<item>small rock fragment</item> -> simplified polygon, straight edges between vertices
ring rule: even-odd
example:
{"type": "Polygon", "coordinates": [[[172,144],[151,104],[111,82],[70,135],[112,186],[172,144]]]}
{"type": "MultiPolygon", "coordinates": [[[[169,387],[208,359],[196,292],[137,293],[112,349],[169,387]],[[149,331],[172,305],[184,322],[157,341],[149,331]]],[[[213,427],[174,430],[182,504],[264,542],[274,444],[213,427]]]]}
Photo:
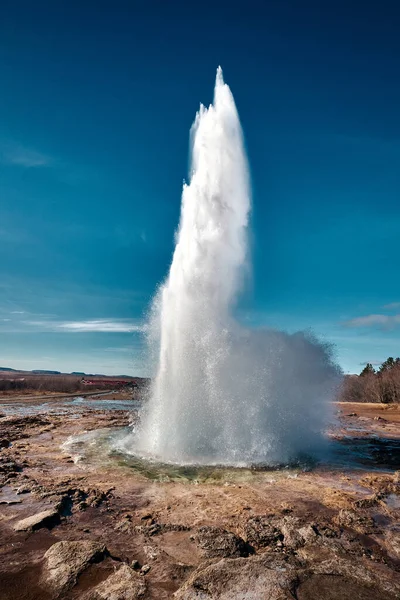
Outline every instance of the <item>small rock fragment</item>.
{"type": "Polygon", "coordinates": [[[34,531],[43,527],[51,528],[52,527],[60,522],[60,516],[55,509],[50,509],[36,514],[21,520],[17,522],[14,526],[14,531],[34,531]]]}
{"type": "Polygon", "coordinates": [[[283,541],[283,535],[280,529],[275,522],[274,519],[266,515],[257,515],[248,520],[244,527],[244,537],[248,543],[257,547],[264,547],[276,545],[278,541],[283,541]]]}
{"type": "Polygon", "coordinates": [[[156,559],[159,555],[159,552],[157,548],[153,546],[148,545],[144,545],[146,546],[143,546],[144,553],[145,553],[148,559],[152,560],[156,559]]]}
{"type": "Polygon", "coordinates": [[[243,539],[233,533],[217,527],[204,526],[199,529],[196,534],[191,537],[199,547],[206,558],[245,557],[249,556],[249,548],[243,539]]]}
{"type": "Polygon", "coordinates": [[[304,539],[300,532],[299,523],[299,519],[292,517],[285,517],[281,529],[284,538],[283,542],[285,547],[295,550],[304,544],[304,539]]]}
{"type": "Polygon", "coordinates": [[[141,515],[141,520],[151,520],[153,517],[151,513],[148,513],[146,512],[141,515]]]}
{"type": "Polygon", "coordinates": [[[31,487],[28,485],[23,485],[19,487],[18,487],[16,491],[16,493],[17,495],[29,493],[31,492],[31,487]]]}
{"type": "Polygon", "coordinates": [[[143,578],[142,578],[126,564],[124,564],[105,580],[83,596],[83,600],[135,600],[143,596],[146,590],[146,584],[143,578]]]}
{"type": "Polygon", "coordinates": [[[150,571],[151,567],[150,565],[146,564],[145,565],[144,564],[140,570],[141,575],[145,575],[146,574],[150,571]]]}
{"type": "Polygon", "coordinates": [[[344,526],[349,527],[360,533],[367,534],[375,532],[375,523],[373,518],[359,513],[351,510],[341,509],[337,517],[337,521],[340,526],[344,526]]]}

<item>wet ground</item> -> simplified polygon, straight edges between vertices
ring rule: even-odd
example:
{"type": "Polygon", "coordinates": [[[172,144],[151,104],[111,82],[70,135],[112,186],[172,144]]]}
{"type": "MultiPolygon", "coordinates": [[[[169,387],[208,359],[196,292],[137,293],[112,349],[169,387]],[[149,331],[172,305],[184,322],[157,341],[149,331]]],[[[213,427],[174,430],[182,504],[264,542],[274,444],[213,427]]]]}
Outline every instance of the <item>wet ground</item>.
{"type": "Polygon", "coordinates": [[[137,410],[141,404],[138,401],[124,398],[119,398],[118,392],[113,395],[101,393],[101,394],[88,397],[77,396],[72,398],[52,398],[43,403],[43,396],[39,400],[36,398],[31,401],[27,400],[21,401],[4,398],[0,398],[0,410],[3,415],[8,416],[23,416],[45,414],[59,415],[64,414],[73,415],[77,416],[88,410],[122,410],[126,411],[137,410]]]}
{"type": "Polygon", "coordinates": [[[338,404],[338,422],[330,432],[329,452],[317,461],[305,462],[276,469],[263,468],[175,467],[143,461],[117,449],[115,443],[137,418],[138,403],[117,393],[91,398],[73,398],[14,402],[2,397],[0,405],[0,599],[79,598],[147,599],[182,598],[270,599],[301,598],[310,600],[338,598],[400,598],[400,406],[338,404]],[[33,526],[23,521],[44,511],[50,511],[33,526]],[[51,555],[60,549],[63,553],[57,568],[51,566],[51,555]],[[124,583],[116,593],[112,575],[116,570],[124,583]],[[77,567],[76,555],[86,556],[77,567]],[[61,563],[68,577],[57,572],[61,563]],[[72,542],[81,544],[79,554],[72,542]]]}

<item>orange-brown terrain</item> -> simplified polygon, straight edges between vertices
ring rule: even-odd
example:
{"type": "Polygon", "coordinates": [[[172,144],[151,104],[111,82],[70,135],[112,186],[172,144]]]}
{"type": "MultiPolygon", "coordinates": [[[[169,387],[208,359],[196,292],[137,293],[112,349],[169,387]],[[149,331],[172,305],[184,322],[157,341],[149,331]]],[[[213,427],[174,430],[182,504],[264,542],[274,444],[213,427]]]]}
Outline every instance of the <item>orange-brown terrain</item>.
{"type": "Polygon", "coordinates": [[[393,600],[400,597],[400,405],[337,404],[339,420],[330,433],[332,441],[344,440],[345,454],[314,466],[278,470],[180,469],[148,469],[102,453],[86,433],[100,429],[125,427],[135,419],[137,404],[130,393],[122,390],[83,400],[0,398],[0,600],[69,599],[144,599],[305,600],[393,600]],[[70,436],[84,435],[71,443],[70,436]]]}

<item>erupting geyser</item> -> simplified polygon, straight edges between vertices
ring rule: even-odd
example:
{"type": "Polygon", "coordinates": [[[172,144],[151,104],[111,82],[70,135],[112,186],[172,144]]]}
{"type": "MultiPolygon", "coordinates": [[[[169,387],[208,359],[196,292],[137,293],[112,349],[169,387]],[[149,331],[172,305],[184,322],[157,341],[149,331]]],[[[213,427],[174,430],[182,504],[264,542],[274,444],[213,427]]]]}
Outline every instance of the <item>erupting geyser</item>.
{"type": "Polygon", "coordinates": [[[208,109],[201,105],[191,131],[192,155],[190,183],[183,188],[180,222],[173,259],[168,277],[156,296],[148,329],[157,365],[149,401],[143,410],[140,428],[123,443],[126,450],[165,462],[239,465],[260,463],[279,464],[294,460],[301,454],[314,451],[322,441],[330,400],[339,375],[328,348],[305,333],[288,334],[270,330],[246,330],[234,319],[233,308],[241,288],[248,257],[247,232],[251,203],[248,168],[240,123],[233,96],[218,68],[213,103],[208,109]]]}

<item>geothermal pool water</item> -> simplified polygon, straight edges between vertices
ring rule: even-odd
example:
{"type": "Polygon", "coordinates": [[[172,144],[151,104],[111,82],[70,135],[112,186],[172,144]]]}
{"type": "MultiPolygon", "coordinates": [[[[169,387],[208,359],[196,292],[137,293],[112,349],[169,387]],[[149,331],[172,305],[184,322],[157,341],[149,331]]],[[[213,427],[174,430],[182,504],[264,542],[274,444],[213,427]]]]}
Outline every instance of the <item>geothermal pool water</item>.
{"type": "Polygon", "coordinates": [[[91,397],[61,398],[57,400],[35,402],[34,398],[29,402],[19,402],[1,403],[1,407],[0,412],[8,416],[28,416],[44,414],[61,415],[65,414],[77,419],[83,411],[90,410],[127,410],[138,409],[140,405],[137,401],[131,400],[113,399],[104,399],[95,395],[91,397]]]}
{"type": "Polygon", "coordinates": [[[368,427],[364,430],[359,430],[358,436],[331,437],[327,443],[325,455],[318,460],[305,456],[288,464],[277,464],[273,465],[263,464],[230,466],[225,464],[202,464],[196,463],[181,465],[163,462],[125,452],[120,443],[121,438],[131,434],[130,428],[94,430],[70,437],[62,446],[63,451],[74,458],[75,462],[82,465],[128,469],[149,479],[163,482],[174,481],[193,483],[240,483],[262,481],[272,483],[283,477],[296,477],[299,473],[312,470],[321,472],[358,473],[365,471],[386,472],[395,472],[400,464],[400,438],[383,438],[369,433],[368,427]]]}
{"type": "Polygon", "coordinates": [[[230,88],[225,84],[220,67],[217,72],[213,103],[208,109],[201,105],[191,130],[191,165],[188,184],[183,187],[180,220],[172,262],[167,279],[156,294],[147,330],[150,353],[155,366],[150,397],[141,413],[140,425],[132,435],[128,435],[119,443],[125,452],[166,463],[243,465],[289,463],[297,460],[300,455],[319,453],[325,441],[323,433],[330,418],[330,402],[340,375],[329,348],[304,332],[290,334],[275,330],[246,328],[236,319],[236,311],[250,267],[248,232],[251,206],[250,179],[240,120],[230,88]]]}

